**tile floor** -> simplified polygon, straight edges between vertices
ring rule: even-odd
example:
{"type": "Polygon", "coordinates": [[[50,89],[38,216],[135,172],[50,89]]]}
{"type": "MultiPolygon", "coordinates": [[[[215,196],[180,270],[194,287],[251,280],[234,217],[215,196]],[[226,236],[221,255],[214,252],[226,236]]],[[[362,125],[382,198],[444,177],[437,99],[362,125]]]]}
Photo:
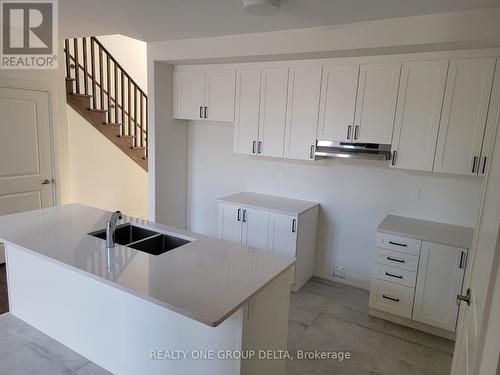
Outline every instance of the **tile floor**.
{"type": "MultiPolygon", "coordinates": [[[[343,361],[325,360],[292,360],[287,363],[287,375],[299,375],[348,374],[357,375],[370,374],[374,375],[449,374],[453,347],[453,342],[394,324],[367,315],[368,292],[363,290],[338,284],[328,284],[315,280],[305,285],[298,293],[292,294],[291,301],[289,327],[289,350],[293,353],[297,350],[318,351],[350,351],[352,359],[343,361]]],[[[0,316],[0,374],[77,375],[103,375],[109,373],[91,362],[11,315],[7,313],[0,316]]],[[[0,284],[5,283],[5,268],[0,269],[0,284]]],[[[0,299],[5,298],[1,291],[6,285],[0,285],[0,299]]]]}

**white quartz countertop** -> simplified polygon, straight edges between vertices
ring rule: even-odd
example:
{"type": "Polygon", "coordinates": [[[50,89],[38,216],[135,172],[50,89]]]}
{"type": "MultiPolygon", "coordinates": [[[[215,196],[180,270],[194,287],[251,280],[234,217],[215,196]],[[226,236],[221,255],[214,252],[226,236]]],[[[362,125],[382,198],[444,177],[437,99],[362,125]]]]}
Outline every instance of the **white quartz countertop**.
{"type": "Polygon", "coordinates": [[[136,225],[151,228],[156,231],[192,239],[190,243],[157,256],[119,245],[112,249],[108,260],[105,241],[87,234],[103,228],[110,217],[110,212],[82,205],[74,204],[0,217],[0,242],[13,245],[128,292],[210,326],[218,326],[257,293],[294,264],[295,259],[274,253],[246,247],[233,243],[141,220],[125,217],[119,223],[131,221],[136,225]]]}
{"type": "Polygon", "coordinates": [[[293,215],[297,215],[319,205],[318,203],[269,195],[249,192],[242,192],[217,199],[218,201],[242,205],[248,207],[266,209],[277,212],[293,215]]]}
{"type": "Polygon", "coordinates": [[[436,243],[468,249],[472,248],[471,247],[474,230],[473,228],[436,222],[417,219],[393,215],[387,215],[377,229],[380,232],[399,235],[436,243]]]}

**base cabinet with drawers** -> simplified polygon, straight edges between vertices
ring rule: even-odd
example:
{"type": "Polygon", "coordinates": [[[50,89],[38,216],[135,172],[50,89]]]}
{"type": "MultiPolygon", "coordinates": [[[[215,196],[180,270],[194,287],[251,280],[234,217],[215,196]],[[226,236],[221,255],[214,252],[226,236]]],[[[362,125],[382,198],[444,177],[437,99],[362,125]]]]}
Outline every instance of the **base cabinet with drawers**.
{"type": "MultiPolygon", "coordinates": [[[[404,324],[433,333],[440,334],[447,331],[451,333],[455,331],[458,314],[458,307],[456,303],[456,296],[461,293],[464,277],[468,248],[453,246],[379,231],[377,233],[369,302],[370,311],[373,315],[404,324]],[[378,312],[388,313],[382,316],[378,312]],[[396,316],[400,319],[390,319],[396,316]]],[[[444,335],[452,338],[452,335],[444,335]]]]}
{"type": "Polygon", "coordinates": [[[296,200],[260,194],[243,192],[219,199],[218,206],[218,235],[221,239],[240,243],[245,246],[274,252],[296,258],[292,290],[297,291],[313,276],[314,267],[319,207],[317,203],[296,200]]]}

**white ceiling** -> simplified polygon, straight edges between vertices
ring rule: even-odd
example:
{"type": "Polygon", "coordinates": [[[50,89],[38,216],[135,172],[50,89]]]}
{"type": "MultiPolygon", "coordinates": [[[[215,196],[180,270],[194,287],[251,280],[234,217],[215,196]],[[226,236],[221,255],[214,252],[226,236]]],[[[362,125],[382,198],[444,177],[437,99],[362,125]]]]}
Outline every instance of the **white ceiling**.
{"type": "Polygon", "coordinates": [[[147,41],[154,41],[203,37],[313,27],[408,16],[482,8],[500,7],[500,0],[282,0],[280,13],[270,16],[258,16],[249,14],[242,9],[242,0],[60,0],[61,20],[61,34],[66,37],[88,35],[99,35],[119,33],[147,41]]]}

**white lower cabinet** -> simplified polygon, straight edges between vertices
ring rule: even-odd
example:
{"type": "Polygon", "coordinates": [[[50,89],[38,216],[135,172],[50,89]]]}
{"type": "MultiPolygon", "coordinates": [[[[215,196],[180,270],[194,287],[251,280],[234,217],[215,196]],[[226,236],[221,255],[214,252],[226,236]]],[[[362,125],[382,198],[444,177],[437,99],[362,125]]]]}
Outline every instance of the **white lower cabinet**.
{"type": "Polygon", "coordinates": [[[427,242],[423,242],[422,244],[415,296],[413,315],[414,320],[452,331],[455,329],[457,319],[458,309],[456,302],[456,296],[461,293],[464,276],[465,266],[467,254],[467,250],[455,247],[427,242]]]}
{"type": "Polygon", "coordinates": [[[437,334],[447,331],[455,332],[458,313],[458,307],[456,303],[456,296],[461,293],[467,256],[467,249],[445,245],[378,231],[373,268],[369,304],[369,308],[389,314],[381,315],[375,311],[371,314],[437,334]]]}
{"type": "Polygon", "coordinates": [[[242,193],[219,199],[218,208],[218,235],[221,239],[240,243],[245,246],[274,252],[296,258],[294,276],[293,291],[297,291],[312,277],[314,270],[316,242],[319,205],[315,203],[295,200],[252,193],[242,193]]]}

